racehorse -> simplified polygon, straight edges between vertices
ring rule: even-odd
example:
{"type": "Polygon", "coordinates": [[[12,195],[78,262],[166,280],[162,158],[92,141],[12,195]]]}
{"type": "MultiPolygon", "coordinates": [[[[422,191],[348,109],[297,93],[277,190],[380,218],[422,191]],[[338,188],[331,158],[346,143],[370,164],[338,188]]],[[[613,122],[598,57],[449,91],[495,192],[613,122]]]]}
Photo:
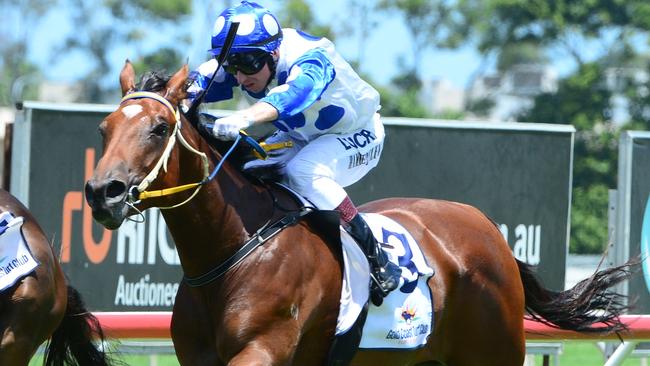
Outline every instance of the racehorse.
{"type": "MultiPolygon", "coordinates": [[[[96,221],[110,229],[117,229],[126,218],[153,206],[164,208],[163,215],[176,244],[185,277],[177,292],[170,329],[178,360],[184,365],[315,365],[326,364],[334,337],[341,290],[342,262],[337,223],[333,230],[313,219],[299,220],[243,256],[239,248],[265,224],[298,209],[296,202],[280,188],[247,177],[226,154],[212,148],[191,119],[179,112],[179,106],[186,97],[188,70],[187,64],[170,77],[155,72],[146,74],[137,85],[133,68],[128,59],[120,74],[122,103],[99,124],[105,150],[91,179],[86,182],[85,195],[96,221]]],[[[400,222],[415,237],[436,274],[427,281],[435,302],[433,330],[426,347],[404,352],[358,350],[351,361],[351,365],[479,365],[520,366],[525,356],[524,312],[535,319],[564,329],[611,332],[626,328],[617,317],[624,308],[621,298],[607,288],[629,276],[628,265],[601,271],[570,290],[558,293],[544,288],[528,265],[516,260],[495,223],[473,206],[441,200],[407,198],[391,198],[363,204],[361,211],[379,213],[400,222]]]]}
{"type": "Polygon", "coordinates": [[[0,212],[9,211],[14,217],[23,216],[22,234],[33,257],[39,264],[33,272],[19,280],[12,287],[0,292],[0,365],[26,366],[39,347],[46,339],[50,339],[45,352],[45,365],[62,365],[67,364],[90,365],[109,365],[109,358],[93,344],[93,339],[103,340],[103,333],[97,319],[87,311],[79,293],[67,283],[63,271],[50,243],[35,219],[24,205],[6,191],[0,189],[0,212]]]}

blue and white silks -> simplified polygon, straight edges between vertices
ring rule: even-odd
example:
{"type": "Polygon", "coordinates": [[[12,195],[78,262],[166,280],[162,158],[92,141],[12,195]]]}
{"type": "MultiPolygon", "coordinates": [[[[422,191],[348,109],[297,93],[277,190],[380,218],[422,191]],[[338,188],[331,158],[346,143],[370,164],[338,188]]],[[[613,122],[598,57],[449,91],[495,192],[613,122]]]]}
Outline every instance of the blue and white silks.
{"type": "MultiPolygon", "coordinates": [[[[273,123],[279,129],[288,133],[292,138],[308,142],[324,134],[335,133],[347,133],[372,125],[374,114],[380,109],[378,92],[359,77],[351,67],[336,51],[332,42],[325,38],[317,38],[294,29],[284,28],[283,33],[284,37],[279,49],[279,58],[276,70],[276,76],[265,92],[255,94],[242,89],[250,102],[264,101],[278,109],[279,119],[273,123]]],[[[214,102],[233,98],[233,88],[240,87],[233,76],[220,69],[210,89],[205,95],[205,102],[214,102]]],[[[216,60],[210,60],[191,73],[195,81],[188,91],[190,99],[196,97],[200,91],[206,87],[217,65],[216,60]]]]}

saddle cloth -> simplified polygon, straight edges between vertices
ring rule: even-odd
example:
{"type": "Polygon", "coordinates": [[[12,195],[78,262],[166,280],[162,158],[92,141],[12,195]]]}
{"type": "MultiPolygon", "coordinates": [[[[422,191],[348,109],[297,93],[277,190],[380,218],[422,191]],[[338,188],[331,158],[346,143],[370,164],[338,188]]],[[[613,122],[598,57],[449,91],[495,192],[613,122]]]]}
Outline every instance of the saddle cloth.
{"type": "MultiPolygon", "coordinates": [[[[388,295],[380,307],[369,304],[367,318],[363,327],[363,333],[359,347],[363,349],[408,349],[419,348],[425,344],[433,326],[433,315],[431,294],[426,281],[435,273],[428,265],[415,240],[400,224],[384,216],[377,214],[364,213],[363,216],[379,242],[384,243],[383,247],[391,261],[402,267],[402,276],[399,287],[388,295]]],[[[355,241],[345,230],[341,228],[341,239],[343,246],[344,271],[341,301],[336,334],[343,334],[352,327],[369,298],[369,266],[365,256],[355,241]]]]}
{"type": "MultiPolygon", "coordinates": [[[[426,281],[435,273],[427,263],[415,239],[398,223],[391,219],[381,215],[372,213],[362,213],[363,217],[386,252],[390,261],[403,268],[399,288],[388,294],[379,308],[370,302],[359,348],[368,349],[409,349],[418,348],[424,345],[433,327],[432,295],[426,281]]],[[[337,319],[336,336],[342,335],[352,328],[369,299],[370,276],[368,260],[355,241],[341,225],[340,233],[344,263],[339,313],[337,319]]],[[[284,184],[275,183],[292,194],[298,202],[307,207],[315,207],[312,203],[284,184]]]]}
{"type": "Polygon", "coordinates": [[[24,221],[23,217],[15,217],[7,211],[0,213],[0,292],[14,285],[19,279],[33,271],[38,265],[28,248],[21,231],[22,226],[24,221]]]}

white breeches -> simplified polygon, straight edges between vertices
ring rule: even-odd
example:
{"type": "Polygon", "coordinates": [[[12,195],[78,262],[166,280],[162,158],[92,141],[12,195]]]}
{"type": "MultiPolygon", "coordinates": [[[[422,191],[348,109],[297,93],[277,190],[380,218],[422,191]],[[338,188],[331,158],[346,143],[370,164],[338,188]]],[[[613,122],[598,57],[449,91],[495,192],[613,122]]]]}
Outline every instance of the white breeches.
{"type": "Polygon", "coordinates": [[[289,140],[293,141],[293,147],[270,152],[268,160],[258,160],[247,163],[244,169],[262,165],[275,164],[283,165],[281,172],[284,183],[309,200],[319,208],[329,210],[336,208],[347,195],[343,188],[358,181],[377,165],[382,151],[385,134],[379,115],[375,114],[374,122],[364,128],[345,134],[328,134],[320,136],[308,143],[292,139],[287,132],[278,131],[265,140],[270,144],[289,140]]]}

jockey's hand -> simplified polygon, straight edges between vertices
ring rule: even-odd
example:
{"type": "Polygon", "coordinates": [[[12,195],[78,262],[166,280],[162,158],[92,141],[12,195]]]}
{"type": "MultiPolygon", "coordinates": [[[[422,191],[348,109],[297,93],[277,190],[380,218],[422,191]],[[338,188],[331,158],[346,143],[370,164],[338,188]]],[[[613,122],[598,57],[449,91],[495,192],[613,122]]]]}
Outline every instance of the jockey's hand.
{"type": "Polygon", "coordinates": [[[230,140],[234,140],[238,135],[240,130],[244,129],[250,126],[252,123],[251,119],[242,113],[236,113],[229,116],[221,118],[215,121],[212,131],[213,136],[218,139],[226,141],[230,140]]]}

